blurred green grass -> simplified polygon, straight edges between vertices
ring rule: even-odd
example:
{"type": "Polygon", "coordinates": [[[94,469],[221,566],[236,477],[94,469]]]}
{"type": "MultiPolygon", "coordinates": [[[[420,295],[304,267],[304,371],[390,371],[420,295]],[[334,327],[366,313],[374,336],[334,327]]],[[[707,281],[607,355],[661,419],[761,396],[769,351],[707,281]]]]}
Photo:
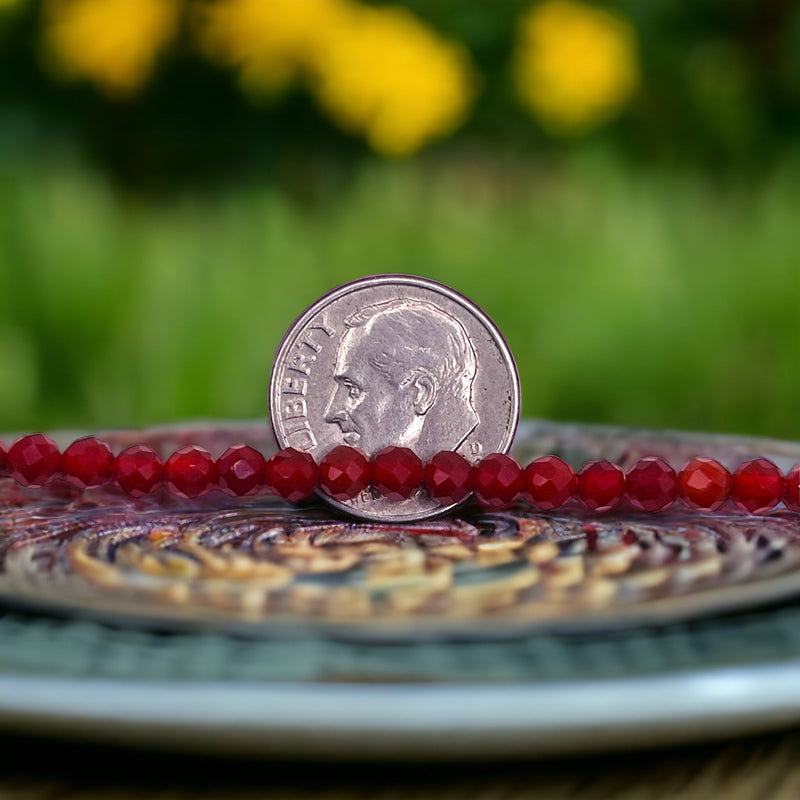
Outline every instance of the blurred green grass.
{"type": "Polygon", "coordinates": [[[488,158],[477,153],[396,164],[370,162],[312,207],[291,199],[275,185],[240,185],[205,195],[188,194],[154,202],[118,195],[102,177],[70,156],[0,158],[0,430],[142,425],[192,417],[266,418],[266,386],[272,358],[283,331],[305,306],[339,282],[378,272],[411,272],[446,282],[483,306],[505,333],[520,365],[525,416],[759,434],[800,439],[800,192],[800,157],[787,155],[769,177],[751,185],[743,179],[722,184],[688,171],[643,170],[586,147],[556,167],[488,158]]]}

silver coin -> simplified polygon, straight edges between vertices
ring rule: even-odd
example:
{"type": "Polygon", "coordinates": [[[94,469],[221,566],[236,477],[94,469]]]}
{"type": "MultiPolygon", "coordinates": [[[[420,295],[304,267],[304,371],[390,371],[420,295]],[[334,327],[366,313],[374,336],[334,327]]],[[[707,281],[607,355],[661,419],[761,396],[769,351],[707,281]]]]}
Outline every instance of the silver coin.
{"type": "MultiPolygon", "coordinates": [[[[292,325],[278,348],[270,379],[269,400],[271,422],[279,447],[290,447],[310,453],[317,462],[335,446],[347,443],[371,457],[389,445],[410,447],[425,463],[440,450],[455,450],[473,462],[490,453],[509,451],[519,419],[519,379],[515,363],[505,340],[490,318],[477,306],[449,287],[422,277],[391,274],[368,277],[337,287],[308,308],[292,325]]],[[[454,506],[442,506],[422,489],[405,501],[389,500],[371,488],[343,503],[321,493],[326,502],[354,516],[375,521],[406,521],[427,519],[451,510],[454,506]]]]}

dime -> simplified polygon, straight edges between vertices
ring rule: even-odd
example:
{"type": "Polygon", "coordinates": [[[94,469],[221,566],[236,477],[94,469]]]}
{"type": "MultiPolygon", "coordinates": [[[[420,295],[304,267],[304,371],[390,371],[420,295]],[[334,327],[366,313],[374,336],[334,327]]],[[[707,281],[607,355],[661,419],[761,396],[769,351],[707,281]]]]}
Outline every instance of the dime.
{"type": "MultiPolygon", "coordinates": [[[[335,446],[347,443],[371,457],[389,445],[409,447],[425,462],[441,450],[456,450],[473,462],[492,452],[508,452],[519,418],[519,380],[512,354],[496,326],[481,309],[452,289],[434,281],[410,275],[376,275],[337,287],[307,309],[292,325],[278,348],[270,379],[269,395],[270,417],[279,448],[292,447],[309,453],[318,461],[335,446]]],[[[320,493],[329,504],[356,517],[379,521],[408,521],[431,518],[455,507],[440,505],[422,489],[405,501],[388,500],[370,488],[352,500],[340,502],[320,493]]]]}

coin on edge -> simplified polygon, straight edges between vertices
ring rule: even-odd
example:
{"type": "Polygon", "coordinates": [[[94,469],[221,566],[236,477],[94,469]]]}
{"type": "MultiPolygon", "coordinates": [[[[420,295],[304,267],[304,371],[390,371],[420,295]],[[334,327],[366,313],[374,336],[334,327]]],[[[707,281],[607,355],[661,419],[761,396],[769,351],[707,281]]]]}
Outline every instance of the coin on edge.
{"type": "MultiPolygon", "coordinates": [[[[270,378],[269,395],[270,419],[279,448],[291,447],[311,454],[318,463],[335,445],[347,444],[372,457],[389,445],[410,447],[425,463],[440,450],[456,450],[473,463],[489,453],[509,451],[518,423],[520,403],[519,377],[511,351],[495,324],[480,308],[454,290],[435,281],[410,275],[386,274],[356,280],[332,290],[307,309],[291,326],[278,349],[270,378]]],[[[388,500],[370,487],[352,500],[340,502],[319,491],[324,501],[346,513],[366,520],[399,522],[428,519],[450,511],[456,504],[442,506],[422,488],[405,501],[388,500]]]]}

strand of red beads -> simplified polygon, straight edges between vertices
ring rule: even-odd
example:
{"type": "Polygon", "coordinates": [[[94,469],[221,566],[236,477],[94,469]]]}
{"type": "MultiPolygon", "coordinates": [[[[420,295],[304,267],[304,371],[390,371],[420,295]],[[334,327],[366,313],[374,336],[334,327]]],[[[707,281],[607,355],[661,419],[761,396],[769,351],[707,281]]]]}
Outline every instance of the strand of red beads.
{"type": "Polygon", "coordinates": [[[132,497],[142,497],[162,486],[182,498],[197,498],[216,488],[238,497],[268,491],[293,503],[305,500],[319,488],[340,502],[353,498],[370,486],[390,499],[404,500],[422,487],[443,506],[460,502],[473,493],[483,507],[499,509],[521,499],[546,512],[575,499],[592,512],[606,512],[625,502],[644,512],[660,512],[678,502],[693,510],[714,511],[730,501],[746,513],[761,514],[783,503],[787,509],[800,512],[800,462],[784,475],[773,462],[763,457],[744,461],[731,473],[715,459],[697,456],[676,472],[663,458],[651,456],[640,459],[626,471],[609,460],[590,460],[577,471],[556,455],[540,456],[524,468],[508,454],[490,454],[474,465],[456,452],[440,451],[426,465],[408,448],[388,447],[369,461],[359,450],[343,445],[334,448],[317,464],[309,454],[288,448],[266,460],[260,452],[244,443],[232,446],[217,460],[203,447],[186,444],[164,462],[152,448],[142,444],[131,446],[115,456],[108,442],[93,436],[78,439],[61,452],[53,440],[41,433],[22,436],[7,449],[0,443],[0,476],[10,476],[25,487],[41,487],[61,478],[81,489],[115,484],[132,497]]]}

